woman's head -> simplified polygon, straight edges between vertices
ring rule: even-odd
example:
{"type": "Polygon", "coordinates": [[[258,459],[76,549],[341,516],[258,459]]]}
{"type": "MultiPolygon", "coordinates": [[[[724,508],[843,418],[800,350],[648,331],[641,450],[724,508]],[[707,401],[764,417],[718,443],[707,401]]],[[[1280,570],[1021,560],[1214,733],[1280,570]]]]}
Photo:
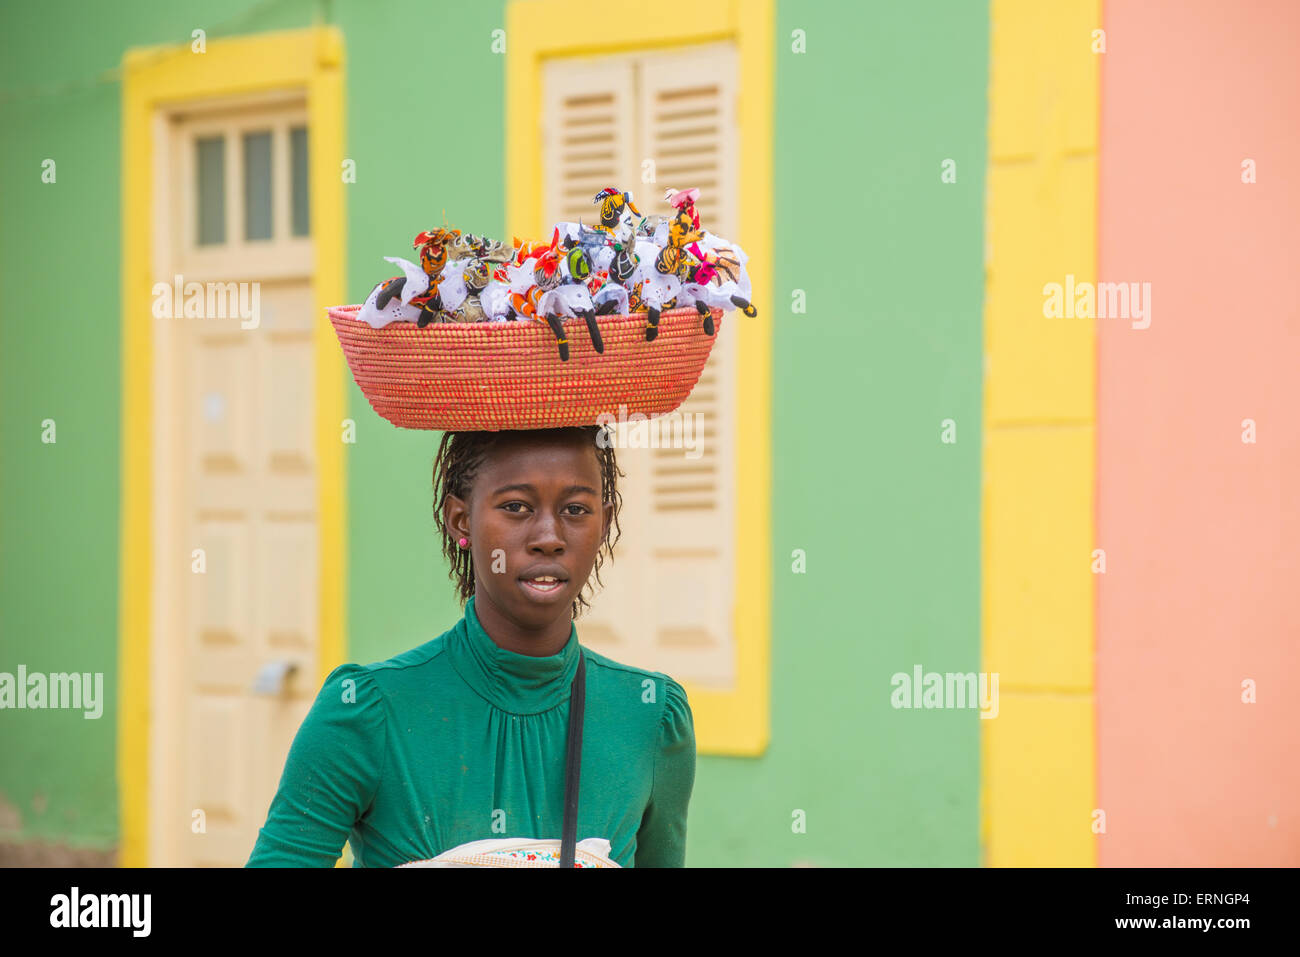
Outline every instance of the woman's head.
{"type": "Polygon", "coordinates": [[[597,584],[601,565],[618,539],[621,498],[616,486],[618,470],[612,444],[598,442],[600,427],[445,433],[436,455],[433,476],[435,517],[461,602],[475,595],[477,607],[488,602],[523,628],[541,628],[554,622],[559,613],[575,619],[587,604],[583,593],[594,570],[597,584]],[[541,575],[560,580],[552,592],[527,582],[541,575]]]}

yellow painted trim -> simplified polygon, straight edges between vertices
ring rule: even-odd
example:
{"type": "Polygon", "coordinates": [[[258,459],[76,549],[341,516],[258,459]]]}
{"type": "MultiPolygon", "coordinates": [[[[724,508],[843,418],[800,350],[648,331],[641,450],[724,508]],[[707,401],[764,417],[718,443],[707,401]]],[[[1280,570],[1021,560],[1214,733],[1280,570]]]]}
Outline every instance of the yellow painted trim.
{"type": "Polygon", "coordinates": [[[532,236],[542,216],[541,147],[538,122],[541,98],[541,63],[548,58],[611,53],[634,49],[673,48],[731,39],[738,49],[741,177],[739,193],[741,232],[736,238],[750,254],[748,268],[754,280],[756,302],[769,304],[757,317],[744,319],[746,334],[738,342],[738,421],[736,516],[736,594],[733,631],[737,637],[736,688],[726,692],[682,683],[692,703],[699,753],[760,755],[770,739],[770,640],[772,607],[771,552],[771,430],[773,114],[775,9],[773,0],[736,0],[726,3],[699,3],[694,0],[660,0],[649,4],[626,0],[513,0],[506,9],[506,235],[532,236]]]}
{"type": "Polygon", "coordinates": [[[980,836],[984,863],[991,866],[1096,866],[1097,841],[1090,828],[1096,795],[1094,580],[1089,564],[1095,529],[1096,328],[1091,320],[1044,317],[1045,284],[1096,281],[1099,65],[1089,46],[1092,30],[1102,27],[1100,0],[1062,0],[1049,4],[993,0],[991,10],[986,292],[984,310],[985,359],[981,536],[982,668],[1000,674],[1000,714],[981,724],[980,836]]]}
{"type": "Polygon", "coordinates": [[[284,88],[305,89],[308,105],[311,216],[315,255],[313,282],[315,310],[321,318],[314,329],[320,538],[320,679],[343,660],[345,609],[345,471],[340,429],[347,410],[343,359],[323,310],[344,300],[345,205],[340,171],[344,152],[343,36],[336,27],[320,27],[208,41],[206,53],[194,54],[188,45],[129,50],[122,61],[123,210],[122,223],[122,464],[118,743],[121,866],[148,866],[150,652],[152,572],[153,422],[151,308],[153,232],[153,115],[157,109],[194,99],[284,88]]]}

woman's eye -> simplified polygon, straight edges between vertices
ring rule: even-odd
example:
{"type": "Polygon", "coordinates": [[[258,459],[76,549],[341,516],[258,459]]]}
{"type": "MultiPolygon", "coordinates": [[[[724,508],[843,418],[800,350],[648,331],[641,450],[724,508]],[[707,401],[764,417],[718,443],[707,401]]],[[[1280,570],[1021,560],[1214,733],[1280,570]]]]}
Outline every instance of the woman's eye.
{"type": "MultiPolygon", "coordinates": [[[[512,501],[499,506],[513,514],[521,514],[512,506],[520,506],[522,509],[530,507],[525,503],[517,501],[512,501]]],[[[567,512],[571,515],[576,515],[589,513],[591,511],[587,507],[578,503],[572,503],[564,508],[569,509],[577,509],[577,512],[567,512]]]]}

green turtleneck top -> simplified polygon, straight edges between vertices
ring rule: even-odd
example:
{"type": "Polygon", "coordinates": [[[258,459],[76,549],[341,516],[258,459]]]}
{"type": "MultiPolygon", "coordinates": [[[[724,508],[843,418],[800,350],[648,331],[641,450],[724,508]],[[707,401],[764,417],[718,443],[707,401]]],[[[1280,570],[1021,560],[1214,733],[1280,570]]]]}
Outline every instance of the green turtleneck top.
{"type": "Polygon", "coordinates": [[[682,686],[666,675],[621,664],[579,646],[575,625],[561,653],[544,657],[522,655],[498,647],[479,624],[471,596],[461,621],[439,637],[379,664],[344,664],[330,673],[292,743],[280,782],[247,866],[334,866],[346,840],[351,842],[355,866],[388,867],[429,858],[469,841],[510,837],[561,838],[570,689],[580,652],[586,656],[586,692],[577,838],[606,838],[620,866],[684,866],[687,808],[695,777],[695,742],[691,710],[682,686]]]}

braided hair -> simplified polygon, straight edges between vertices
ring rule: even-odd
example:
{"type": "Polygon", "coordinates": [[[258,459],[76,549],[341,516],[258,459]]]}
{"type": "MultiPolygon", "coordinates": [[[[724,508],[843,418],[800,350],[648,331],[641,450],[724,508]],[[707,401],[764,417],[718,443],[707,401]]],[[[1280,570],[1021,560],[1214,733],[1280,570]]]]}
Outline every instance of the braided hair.
{"type": "MultiPolygon", "coordinates": [[[[504,438],[516,436],[521,432],[464,431],[444,433],[435,457],[433,469],[434,516],[442,541],[442,551],[450,563],[449,577],[455,584],[462,607],[475,592],[475,577],[471,549],[458,546],[459,536],[445,524],[444,508],[448,495],[455,495],[468,503],[477,474],[491,452],[500,446],[504,438]]],[[[601,474],[601,503],[614,503],[613,517],[596,556],[594,568],[596,583],[600,584],[599,571],[606,556],[613,557],[613,548],[621,533],[618,520],[623,498],[617,489],[617,477],[624,474],[617,466],[612,440],[601,444],[596,440],[603,427],[594,425],[582,427],[534,430],[529,433],[542,437],[577,433],[583,435],[594,448],[601,474]]],[[[581,591],[573,603],[571,617],[576,619],[589,605],[581,591]]],[[[590,580],[584,586],[584,591],[592,586],[590,580]]]]}

